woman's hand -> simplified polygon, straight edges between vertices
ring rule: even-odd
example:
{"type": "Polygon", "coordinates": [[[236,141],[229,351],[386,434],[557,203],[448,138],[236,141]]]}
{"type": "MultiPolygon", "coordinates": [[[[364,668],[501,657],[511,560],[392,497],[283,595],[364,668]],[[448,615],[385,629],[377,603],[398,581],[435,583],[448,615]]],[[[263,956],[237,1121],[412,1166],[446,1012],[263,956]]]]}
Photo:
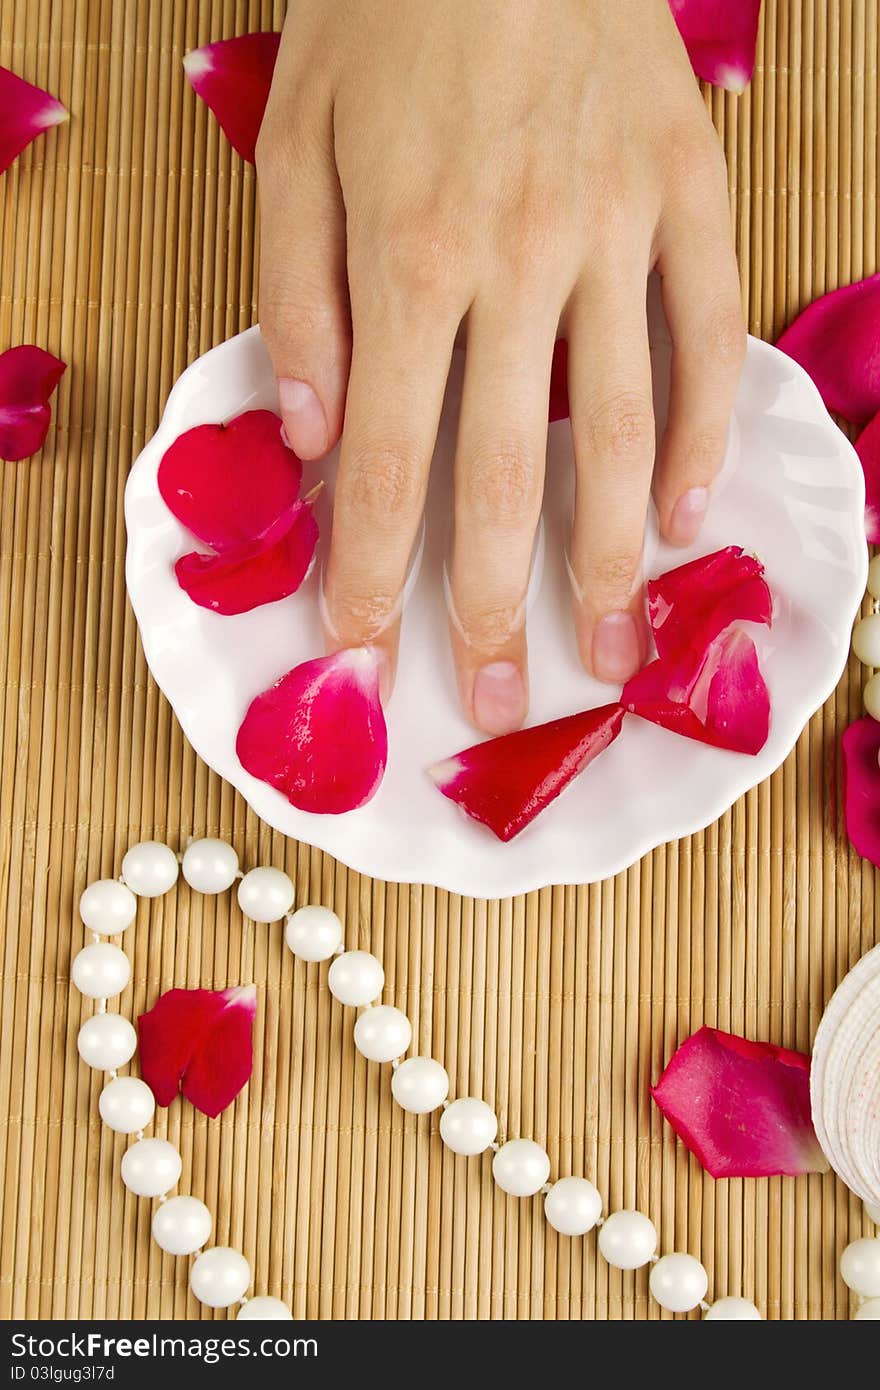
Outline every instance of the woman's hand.
{"type": "Polygon", "coordinates": [[[399,599],[420,518],[453,344],[466,318],[467,358],[455,467],[456,509],[451,632],[463,707],[479,728],[496,735],[520,726],[528,707],[524,601],[543,488],[550,365],[557,332],[569,340],[569,390],[578,497],[570,549],[579,648],[586,669],[615,683],[636,671],[648,652],[640,566],[651,482],[664,536],[677,545],[695,539],[721,459],[745,343],[722,154],[665,0],[294,0],[289,9],[257,154],[262,222],[260,318],[279,383],[282,414],[293,449],[306,459],[321,457],[343,436],[326,586],[328,639],[334,647],[376,642],[387,653],[390,684],[399,630],[399,599]],[[669,419],[656,461],[645,300],[646,277],[657,266],[674,347],[669,419]]]}

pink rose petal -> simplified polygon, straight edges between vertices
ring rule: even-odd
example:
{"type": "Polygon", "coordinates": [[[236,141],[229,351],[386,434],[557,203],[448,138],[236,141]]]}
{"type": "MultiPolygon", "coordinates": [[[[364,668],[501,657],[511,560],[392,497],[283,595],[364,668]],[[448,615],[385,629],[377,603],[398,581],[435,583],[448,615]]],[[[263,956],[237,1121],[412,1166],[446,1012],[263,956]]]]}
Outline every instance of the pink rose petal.
{"type": "Polygon", "coordinates": [[[761,0],[668,0],[696,75],[702,79],[733,92],[742,92],[751,78],[754,68],[761,0]]]}
{"type": "Polygon", "coordinates": [[[194,90],[213,112],[230,142],[239,154],[252,163],[255,159],[255,147],[269,93],[281,35],[274,32],[257,32],[211,43],[190,52],[183,59],[187,78],[194,90]]]}
{"type": "Polygon", "coordinates": [[[566,340],[558,340],[555,345],[552,359],[549,402],[549,423],[568,418],[570,413],[567,380],[568,358],[568,346],[566,340]]]}
{"type": "Polygon", "coordinates": [[[50,423],[51,411],[48,402],[66,368],[66,364],[41,348],[23,344],[0,354],[0,457],[8,461],[16,461],[29,457],[43,445],[50,423]]]}
{"type": "Polygon", "coordinates": [[[271,411],[258,410],[243,413],[225,425],[209,424],[194,427],[179,436],[165,452],[158,469],[158,486],[164,501],[178,520],[194,535],[218,551],[235,550],[262,538],[298,500],[303,467],[293,452],[280,440],[281,419],[271,411]]]}
{"type": "Polygon", "coordinates": [[[69,119],[69,114],[60,101],[41,89],[29,83],[4,67],[0,67],[0,173],[4,172],[27,145],[41,133],[69,119]]]}
{"type": "Polygon", "coordinates": [[[368,803],[380,785],[387,760],[387,735],[379,688],[380,656],[374,648],[355,648],[300,664],[252,701],[239,730],[236,747],[240,761],[248,772],[282,791],[294,806],[313,813],[340,814],[368,803]]]}
{"type": "Polygon", "coordinates": [[[699,662],[689,657],[673,660],[658,659],[641,670],[625,685],[620,700],[625,709],[666,729],[704,743],[742,753],[756,754],[763,747],[769,733],[770,709],[768,692],[760,671],[754,643],[744,632],[734,629],[715,639],[699,662]]]}
{"type": "Polygon", "coordinates": [[[877,759],[880,754],[880,722],[866,716],[855,721],[844,731],[841,742],[843,755],[845,820],[847,833],[851,843],[860,855],[880,867],[880,766],[877,759]]]}
{"type": "Polygon", "coordinates": [[[741,547],[731,546],[682,565],[650,581],[647,586],[649,614],[658,652],[661,657],[674,659],[690,654],[697,658],[710,643],[735,621],[750,621],[770,626],[772,619],[772,599],[760,561],[744,553],[741,547]]]}
{"type": "Polygon", "coordinates": [[[143,1079],[151,1088],[159,1105],[167,1106],[180,1093],[205,1114],[216,1117],[235,1097],[251,1076],[252,1066],[252,1031],[256,1010],[256,989],[253,985],[220,991],[172,989],[159,997],[152,1009],[138,1018],[140,1068],[143,1079]]]}
{"type": "Polygon", "coordinates": [[[820,297],[806,308],[778,340],[777,346],[804,367],[816,384],[828,409],[855,423],[865,423],[880,411],[880,276],[880,272],[868,278],[820,297]]]}
{"type": "Polygon", "coordinates": [[[508,841],[518,834],[567,787],[578,774],[618,736],[624,712],[618,704],[610,704],[482,742],[429,769],[429,773],[442,793],[474,819],[483,823],[502,841],[508,841]]]}
{"type": "Polygon", "coordinates": [[[680,1045],[651,1093],[668,1122],[706,1170],[715,1178],[790,1175],[827,1171],[828,1167],[812,1126],[809,1085],[810,1057],[769,1044],[751,1041],[704,1026],[680,1045]]]}
{"type": "Polygon", "coordinates": [[[217,554],[188,553],[178,560],[175,569],[179,584],[195,603],[223,615],[236,615],[284,598],[297,590],[308,572],[318,539],[318,527],[309,501],[294,503],[285,516],[288,526],[278,539],[259,541],[217,554]]]}
{"type": "Polygon", "coordinates": [[[880,411],[861,433],[855,446],[863,467],[866,493],[865,528],[868,541],[872,544],[880,544],[880,411]]]}

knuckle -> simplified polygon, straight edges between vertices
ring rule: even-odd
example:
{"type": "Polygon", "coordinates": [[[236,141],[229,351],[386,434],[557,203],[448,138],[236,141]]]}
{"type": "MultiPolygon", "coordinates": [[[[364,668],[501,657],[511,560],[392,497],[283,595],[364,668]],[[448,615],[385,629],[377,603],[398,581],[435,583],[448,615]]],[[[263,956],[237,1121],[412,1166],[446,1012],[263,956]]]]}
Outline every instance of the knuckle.
{"type": "Polygon", "coordinates": [[[404,517],[408,518],[420,503],[422,486],[418,475],[415,452],[402,445],[386,443],[374,448],[362,447],[345,464],[345,488],[349,504],[362,515],[387,527],[396,525],[404,517]]]}
{"type": "Polygon", "coordinates": [[[334,586],[332,598],[332,619],[335,630],[344,641],[359,642],[376,636],[384,630],[395,610],[398,601],[399,589],[377,586],[373,583],[348,581],[334,586]]]}
{"type": "Polygon", "coordinates": [[[520,622],[519,606],[509,603],[479,604],[456,601],[456,616],[468,644],[482,652],[491,652],[504,646],[520,622]]]}
{"type": "Polygon", "coordinates": [[[587,425],[588,441],[593,451],[622,462],[642,463],[654,453],[655,429],[652,403],[645,397],[638,394],[622,393],[608,399],[594,408],[587,425]]]}
{"type": "Polygon", "coordinates": [[[587,568],[588,580],[587,591],[600,597],[622,596],[628,599],[633,589],[639,565],[639,556],[633,554],[627,549],[619,548],[598,553],[589,558],[587,568]]]}
{"type": "Polygon", "coordinates": [[[460,260],[460,239],[447,212],[432,204],[405,211],[392,219],[386,242],[392,277],[406,294],[417,298],[443,301],[449,296],[455,281],[456,268],[460,260]]]}
{"type": "Polygon", "coordinates": [[[725,432],[720,428],[715,430],[709,429],[695,431],[679,443],[676,452],[677,472],[690,479],[710,480],[720,468],[725,446],[725,432]]]}
{"type": "Polygon", "coordinates": [[[498,525],[516,526],[525,524],[533,519],[540,503],[539,474],[530,451],[522,443],[510,442],[494,450],[477,452],[471,460],[465,476],[463,501],[468,510],[480,520],[498,525]]]}

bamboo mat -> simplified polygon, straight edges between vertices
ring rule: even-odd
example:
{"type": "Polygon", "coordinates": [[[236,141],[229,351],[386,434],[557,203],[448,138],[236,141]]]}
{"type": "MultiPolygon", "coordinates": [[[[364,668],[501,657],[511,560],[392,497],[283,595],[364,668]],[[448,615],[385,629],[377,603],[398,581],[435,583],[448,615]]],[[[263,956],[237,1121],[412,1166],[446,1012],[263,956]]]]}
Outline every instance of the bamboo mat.
{"type": "MultiPolygon", "coordinates": [[[[202,41],[281,24],[283,4],[222,0],[0,0],[0,62],[62,97],[72,121],[31,146],[0,182],[0,347],[33,340],[68,361],[43,455],[3,469],[0,520],[0,909],[6,921],[2,948],[0,1317],[199,1317],[184,1262],[165,1257],[149,1239],[149,1204],[127,1195],[117,1172],[123,1145],[98,1123],[99,1079],[78,1062],[75,1041],[83,1010],[67,979],[71,954],[83,941],[74,901],[87,879],[116,871],[129,842],[154,836],[178,846],[192,833],[230,837],[246,862],[286,865],[302,899],[323,900],[345,916],[348,939],[384,958],[390,998],[411,1014],[418,1049],[444,1059],[456,1092],[483,1095],[498,1108],[503,1133],[546,1141],[556,1172],[583,1172],[597,1181],[611,1206],[637,1205],[654,1215],[664,1250],[688,1248],[708,1265],[711,1291],[752,1296],[771,1318],[846,1318],[849,1299],[835,1272],[841,1246],[864,1230],[860,1205],[832,1178],[714,1183],[673,1139],[646,1092],[676,1042],[704,1021],[806,1050],[834,983],[877,938],[874,871],[847,849],[838,809],[838,733],[860,710],[860,673],[854,666],[780,771],[704,833],[656,852],[614,880],[585,890],[557,889],[491,904],[371,881],[267,830],[193,754],[147,672],[124,590],[123,488],[130,462],[154,428],[172,383],[188,361],[256,319],[255,181],[183,80],[182,54],[202,41]]],[[[246,928],[227,902],[192,897],[183,886],[140,913],[130,935],[135,967],[122,1012],[138,1013],[164,988],[257,981],[255,1072],[248,1091],[214,1123],[176,1102],[157,1124],[183,1150],[184,1182],[217,1213],[215,1239],[240,1246],[251,1260],[258,1290],[290,1299],[296,1316],[328,1318],[641,1318],[661,1315],[647,1296],[647,1273],[620,1274],[597,1258],[594,1239],[558,1239],[534,1202],[509,1201],[493,1190],[487,1161],[454,1159],[438,1142],[436,1118],[404,1116],[390,1101],[387,1072],[356,1057],[343,1011],[330,1000],[320,968],[293,962],[277,928],[246,928]]],[[[766,0],[756,75],[746,95],[706,94],[726,150],[750,329],[769,338],[813,295],[878,269],[878,0],[766,0]]]]}

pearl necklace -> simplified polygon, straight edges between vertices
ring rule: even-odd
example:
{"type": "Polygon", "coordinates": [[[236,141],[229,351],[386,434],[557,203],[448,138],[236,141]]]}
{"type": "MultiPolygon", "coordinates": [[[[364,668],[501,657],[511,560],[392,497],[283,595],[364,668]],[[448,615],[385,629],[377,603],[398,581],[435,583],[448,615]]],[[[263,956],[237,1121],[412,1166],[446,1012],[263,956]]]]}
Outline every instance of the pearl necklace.
{"type": "MultiPolygon", "coordinates": [[[[137,843],[123,857],[120,878],[93,881],[80,896],[79,913],[93,940],[72,959],[71,982],[96,1003],[96,1012],[83,1023],[76,1040],[80,1057],[91,1067],[110,1074],[98,1100],[101,1118],[112,1131],[135,1137],[120,1161],[122,1181],[135,1195],[156,1201],[151,1230],[161,1249],[176,1256],[194,1256],[188,1279],[195,1297],[209,1308],[238,1307],[237,1319],[293,1319],[284,1301],[264,1295],[247,1297],[252,1271],[243,1253],[227,1246],[208,1246],[214,1220],[206,1205],[191,1195],[168,1195],[182,1176],[182,1156],[170,1141],[144,1135],[155,1114],[155,1097],[143,1079],[117,1074],[133,1058],[138,1040],[132,1022],[106,1008],[109,999],[121,993],[130,981],[131,965],[122,948],[106,939],[120,936],[134,922],[138,897],[159,897],[176,885],[179,871],[193,890],[214,896],[237,885],[237,899],[242,912],[257,924],[284,921],[286,943],[298,960],[330,962],[326,984],[342,1005],[360,1010],[353,1027],[354,1044],[367,1060],[391,1065],[391,1092],[403,1110],[420,1115],[440,1109],[440,1139],[454,1154],[473,1156],[491,1151],[493,1180],[508,1196],[522,1200],[542,1195],[545,1218],[559,1234],[577,1239],[598,1227],[598,1251],[612,1267],[631,1271],[650,1263],[649,1291],[661,1307],[678,1314],[701,1308],[706,1320],[760,1320],[758,1308],[745,1298],[727,1297],[707,1304],[708,1274],[700,1261],[688,1253],[657,1254],[658,1236],[652,1219],[637,1210],[619,1210],[602,1219],[603,1199],[594,1184],[582,1176],[563,1176],[550,1183],[550,1157],[540,1145],[524,1137],[497,1142],[498,1120],[490,1106],[477,1097],[448,1098],[450,1078],[441,1063],[429,1057],[404,1057],[413,1039],[410,1021],[398,1008],[377,1002],[384,986],[383,964],[369,952],[344,949],[342,920],[329,908],[310,904],[292,912],[295,890],[289,875],[276,868],[258,867],[242,873],[235,850],[222,840],[207,838],[190,842],[182,856],[156,840],[137,843]]],[[[865,1298],[854,1317],[880,1319],[880,1298],[870,1296],[880,1277],[880,1238],[847,1246],[840,1261],[844,1280],[865,1298]]]]}

